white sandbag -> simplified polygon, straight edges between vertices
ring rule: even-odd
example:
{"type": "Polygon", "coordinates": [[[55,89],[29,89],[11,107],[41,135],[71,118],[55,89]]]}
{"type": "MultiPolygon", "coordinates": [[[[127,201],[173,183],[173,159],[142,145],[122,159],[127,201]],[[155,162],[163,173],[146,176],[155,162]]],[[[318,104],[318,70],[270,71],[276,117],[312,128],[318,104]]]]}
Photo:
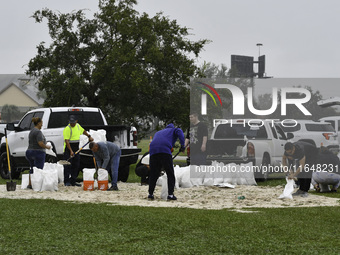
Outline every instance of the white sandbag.
{"type": "Polygon", "coordinates": [[[46,154],[50,155],[54,157],[56,157],[58,156],[54,153],[52,144],[50,143],[52,142],[47,142],[46,145],[51,147],[49,148],[51,149],[46,149],[46,154]]]}
{"type": "MultiPolygon", "coordinates": [[[[92,130],[90,129],[88,133],[89,133],[96,143],[97,142],[103,142],[107,141],[106,136],[106,130],[101,129],[97,130],[92,130]]],[[[80,137],[79,148],[80,148],[84,145],[89,141],[88,137],[84,135],[81,135],[80,137]]],[[[89,149],[89,145],[87,145],[83,148],[85,149],[89,149]]]]}
{"type": "Polygon", "coordinates": [[[29,184],[29,174],[22,174],[21,189],[27,189],[27,187],[29,184]]]}
{"type": "Polygon", "coordinates": [[[235,185],[234,185],[227,183],[221,183],[214,186],[216,186],[222,188],[229,188],[233,189],[237,186],[235,185]]]}
{"type": "Polygon", "coordinates": [[[214,170],[213,175],[213,185],[216,185],[224,182],[224,168],[225,166],[223,162],[218,162],[214,161],[212,164],[214,170]]]}
{"type": "Polygon", "coordinates": [[[203,170],[203,166],[190,165],[190,174],[191,172],[190,178],[191,184],[194,186],[199,186],[203,185],[203,182],[205,174],[202,170],[203,170]]]}
{"type": "Polygon", "coordinates": [[[223,175],[223,183],[230,183],[230,185],[233,181],[232,174],[232,172],[236,166],[237,165],[233,163],[231,164],[225,164],[225,171],[223,175]]]}
{"type": "Polygon", "coordinates": [[[229,178],[225,179],[224,178],[224,183],[229,183],[233,185],[238,185],[239,183],[239,177],[240,165],[234,164],[236,163],[230,163],[232,164],[228,164],[229,178]]]}
{"type": "Polygon", "coordinates": [[[161,199],[166,200],[167,200],[168,193],[168,189],[167,176],[165,173],[162,177],[160,177],[162,180],[161,198],[161,199]]]}
{"type": "Polygon", "coordinates": [[[94,175],[96,171],[96,169],[94,168],[84,168],[83,171],[83,180],[86,181],[94,181],[94,175]]]}
{"type": "Polygon", "coordinates": [[[285,199],[285,198],[289,199],[293,199],[292,194],[294,190],[294,185],[295,181],[292,179],[290,179],[286,178],[286,182],[287,182],[284,188],[284,189],[283,193],[279,196],[279,199],[285,199]]]}
{"type": "Polygon", "coordinates": [[[156,186],[162,186],[162,177],[161,179],[162,176],[158,178],[156,184],[156,186]]]}
{"type": "Polygon", "coordinates": [[[190,173],[190,166],[186,166],[188,167],[182,167],[181,169],[182,175],[181,182],[179,184],[180,187],[185,188],[191,188],[193,186],[191,182],[190,173]]]}
{"type": "Polygon", "coordinates": [[[55,169],[51,169],[42,171],[43,180],[42,182],[41,191],[57,191],[58,189],[58,172],[56,168],[55,169]]]}
{"type": "Polygon", "coordinates": [[[246,164],[241,164],[240,169],[243,173],[242,177],[245,179],[245,184],[243,185],[257,185],[255,178],[253,168],[254,170],[252,162],[250,162],[246,164]]]}
{"type": "Polygon", "coordinates": [[[64,181],[64,166],[58,163],[57,162],[56,166],[58,173],[58,181],[59,183],[63,183],[64,181]]]}
{"type": "Polygon", "coordinates": [[[32,189],[35,191],[40,191],[42,186],[43,179],[43,175],[42,174],[43,170],[39,169],[35,167],[33,167],[33,174],[31,174],[31,181],[32,189]]]}
{"type": "Polygon", "coordinates": [[[52,175],[55,179],[55,180],[58,184],[58,172],[57,167],[58,167],[56,163],[48,163],[48,162],[44,164],[43,172],[44,170],[44,172],[47,171],[52,171],[54,175],[52,175]]]}
{"type": "Polygon", "coordinates": [[[99,168],[98,171],[98,181],[101,181],[108,180],[108,175],[109,175],[107,170],[102,168],[99,168]]]}
{"type": "Polygon", "coordinates": [[[175,189],[178,189],[179,187],[180,181],[181,183],[183,173],[181,169],[177,164],[176,166],[174,166],[175,182],[175,189]]]}

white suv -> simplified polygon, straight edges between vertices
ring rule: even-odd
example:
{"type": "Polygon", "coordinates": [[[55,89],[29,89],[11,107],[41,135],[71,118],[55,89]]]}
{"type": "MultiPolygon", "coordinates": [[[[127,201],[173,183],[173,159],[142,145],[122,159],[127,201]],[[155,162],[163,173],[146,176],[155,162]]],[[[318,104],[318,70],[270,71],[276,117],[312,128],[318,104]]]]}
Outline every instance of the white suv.
{"type": "Polygon", "coordinates": [[[289,133],[293,134],[292,142],[303,141],[308,142],[314,144],[318,148],[322,146],[326,147],[334,153],[337,154],[339,151],[339,143],[337,139],[337,134],[335,130],[331,124],[327,122],[321,121],[317,122],[309,120],[296,120],[297,124],[295,122],[289,123],[285,122],[285,126],[281,125],[281,129],[282,128],[286,134],[289,133]]]}
{"type": "Polygon", "coordinates": [[[333,127],[334,128],[337,135],[338,142],[340,143],[340,135],[339,137],[340,129],[340,116],[328,116],[330,117],[325,117],[320,119],[320,121],[322,121],[330,123],[333,127]]]}

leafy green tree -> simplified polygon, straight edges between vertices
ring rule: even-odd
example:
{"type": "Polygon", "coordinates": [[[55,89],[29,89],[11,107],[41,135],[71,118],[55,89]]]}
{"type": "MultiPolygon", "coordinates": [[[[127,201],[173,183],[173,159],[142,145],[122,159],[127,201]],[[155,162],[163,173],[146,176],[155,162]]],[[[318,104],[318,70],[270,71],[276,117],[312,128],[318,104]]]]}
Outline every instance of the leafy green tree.
{"type": "Polygon", "coordinates": [[[45,106],[68,106],[75,105],[100,107],[103,111],[111,124],[118,123],[132,124],[136,125],[152,116],[164,121],[173,121],[180,126],[189,120],[183,117],[189,115],[189,86],[190,78],[196,74],[197,68],[194,60],[191,56],[197,57],[204,46],[208,41],[203,39],[196,42],[188,40],[189,29],[181,26],[174,20],[170,20],[159,13],[152,17],[145,13],[140,14],[132,7],[138,2],[134,0],[99,0],[99,12],[95,14],[93,19],[87,19],[83,10],[65,14],[45,9],[36,11],[33,15],[35,21],[41,23],[46,18],[52,43],[48,46],[43,42],[37,46],[37,55],[29,62],[27,74],[39,78],[39,89],[46,92],[45,106]]]}
{"type": "Polygon", "coordinates": [[[19,120],[22,116],[24,114],[22,114],[17,106],[13,105],[12,105],[7,104],[2,107],[1,114],[2,120],[6,123],[11,123],[12,121],[19,120]]]}

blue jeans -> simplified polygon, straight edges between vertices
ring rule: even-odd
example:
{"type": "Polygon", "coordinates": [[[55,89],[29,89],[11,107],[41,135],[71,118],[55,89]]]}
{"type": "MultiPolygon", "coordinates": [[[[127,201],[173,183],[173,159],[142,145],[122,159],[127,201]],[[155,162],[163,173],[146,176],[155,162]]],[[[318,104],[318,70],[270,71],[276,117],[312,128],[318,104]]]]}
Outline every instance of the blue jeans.
{"type": "Polygon", "coordinates": [[[118,176],[119,163],[120,163],[121,150],[119,150],[111,159],[109,163],[110,169],[107,170],[111,170],[112,176],[111,184],[114,186],[118,185],[117,184],[118,176]]]}
{"type": "Polygon", "coordinates": [[[40,169],[43,169],[45,161],[46,153],[45,151],[41,150],[31,150],[31,149],[26,151],[26,158],[29,162],[30,166],[30,174],[33,174],[33,167],[36,167],[40,169]]]}

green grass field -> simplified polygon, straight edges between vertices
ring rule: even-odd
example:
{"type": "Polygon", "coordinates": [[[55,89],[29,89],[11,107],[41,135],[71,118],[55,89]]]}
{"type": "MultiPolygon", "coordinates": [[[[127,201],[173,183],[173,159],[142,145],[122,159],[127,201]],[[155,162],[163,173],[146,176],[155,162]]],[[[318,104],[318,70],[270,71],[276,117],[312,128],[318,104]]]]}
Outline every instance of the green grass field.
{"type": "MultiPolygon", "coordinates": [[[[11,199],[0,199],[1,222],[0,227],[0,254],[178,254],[339,254],[340,246],[339,238],[340,214],[340,202],[338,207],[292,208],[280,208],[270,209],[260,208],[244,209],[247,213],[236,212],[232,209],[218,210],[201,210],[177,208],[152,208],[115,206],[106,204],[93,204],[47,200],[25,199],[21,200],[11,199]]],[[[260,182],[258,186],[275,186],[285,184],[285,179],[273,179],[265,182],[260,182]]],[[[134,165],[131,165],[129,182],[140,182],[139,177],[134,174],[134,165]]],[[[320,195],[340,198],[340,193],[329,193],[320,195]]],[[[149,143],[144,142],[142,154],[146,151],[149,143]]],[[[1,184],[5,184],[7,180],[1,180],[1,184]]],[[[17,180],[18,186],[21,181],[17,180]]],[[[183,164],[186,162],[177,162],[183,164]]]]}
{"type": "Polygon", "coordinates": [[[338,228],[340,224],[340,207],[265,209],[251,209],[252,213],[241,213],[230,210],[204,210],[169,208],[151,208],[115,206],[103,204],[86,204],[47,200],[22,200],[0,199],[1,219],[0,253],[5,254],[131,254],[338,254],[340,247],[338,228]]]}

